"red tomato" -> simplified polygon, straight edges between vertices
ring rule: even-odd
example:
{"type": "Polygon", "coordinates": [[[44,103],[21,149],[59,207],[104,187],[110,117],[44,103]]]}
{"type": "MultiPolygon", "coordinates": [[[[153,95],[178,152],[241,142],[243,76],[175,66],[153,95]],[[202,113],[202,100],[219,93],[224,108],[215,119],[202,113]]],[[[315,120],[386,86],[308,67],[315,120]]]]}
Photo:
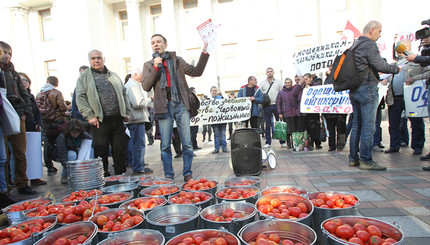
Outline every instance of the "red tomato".
{"type": "Polygon", "coordinates": [[[139,216],[140,215],[136,215],[132,217],[133,225],[133,226],[138,224],[142,222],[143,221],[143,217],[139,216]]]}
{"type": "Polygon", "coordinates": [[[21,241],[28,238],[29,236],[25,233],[21,233],[14,235],[11,240],[12,244],[13,243],[20,241],[21,241]]]}
{"type": "Polygon", "coordinates": [[[368,232],[369,232],[370,236],[376,236],[381,238],[382,236],[382,234],[380,230],[377,226],[373,225],[369,225],[367,228],[368,232]]]}
{"type": "Polygon", "coordinates": [[[354,224],[353,228],[356,233],[357,231],[362,230],[367,231],[367,227],[363,224],[361,223],[358,223],[354,224]]]}
{"type": "Polygon", "coordinates": [[[357,237],[353,237],[349,239],[348,242],[356,244],[363,244],[363,241],[357,237]]]}
{"type": "Polygon", "coordinates": [[[381,245],[382,243],[382,239],[380,237],[376,236],[372,236],[369,241],[369,245],[381,245]]]}
{"type": "Polygon", "coordinates": [[[340,238],[348,239],[350,238],[354,235],[354,231],[352,227],[348,225],[340,225],[342,226],[337,227],[336,231],[336,235],[340,238]]]}
{"type": "Polygon", "coordinates": [[[370,234],[365,230],[358,230],[355,234],[356,238],[357,237],[365,243],[369,241],[370,237],[370,234]]]}
{"type": "Polygon", "coordinates": [[[280,242],[280,237],[276,234],[270,234],[268,238],[270,240],[276,243],[277,244],[281,243],[280,242]]]}
{"type": "Polygon", "coordinates": [[[301,209],[302,213],[307,213],[308,209],[307,211],[307,207],[305,203],[299,203],[298,202],[297,207],[301,209]]]}
{"type": "Polygon", "coordinates": [[[256,245],[269,245],[269,243],[268,239],[262,238],[258,238],[256,241],[256,245]]]}
{"type": "Polygon", "coordinates": [[[329,233],[334,234],[336,232],[337,226],[334,222],[330,221],[326,221],[328,222],[325,222],[323,226],[325,230],[327,230],[329,233]]]}
{"type": "Polygon", "coordinates": [[[294,243],[290,240],[286,239],[282,241],[282,245],[294,245],[294,243]]]}
{"type": "Polygon", "coordinates": [[[223,238],[221,237],[216,239],[214,244],[217,245],[227,245],[227,241],[223,238]]]}
{"type": "Polygon", "coordinates": [[[64,238],[61,238],[57,239],[54,243],[54,245],[69,245],[70,243],[68,239],[64,238]]]}
{"type": "Polygon", "coordinates": [[[276,208],[278,207],[282,204],[280,199],[278,198],[273,198],[270,202],[271,206],[274,206],[272,207],[276,208]]]}

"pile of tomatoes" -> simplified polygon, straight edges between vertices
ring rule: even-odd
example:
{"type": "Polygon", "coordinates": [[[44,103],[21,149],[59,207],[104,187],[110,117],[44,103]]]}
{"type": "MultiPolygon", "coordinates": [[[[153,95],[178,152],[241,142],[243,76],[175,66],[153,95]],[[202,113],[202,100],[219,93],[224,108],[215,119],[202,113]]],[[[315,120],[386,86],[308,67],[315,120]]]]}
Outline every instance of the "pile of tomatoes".
{"type": "Polygon", "coordinates": [[[183,186],[183,189],[186,190],[196,191],[197,190],[205,190],[213,188],[217,186],[217,182],[213,181],[210,181],[203,177],[199,179],[201,180],[196,180],[192,179],[188,180],[183,186]]]}
{"type": "Polygon", "coordinates": [[[178,192],[181,189],[177,186],[171,185],[173,186],[163,186],[152,189],[149,193],[145,193],[145,195],[156,196],[167,195],[178,192]]]}
{"type": "Polygon", "coordinates": [[[51,204],[44,206],[40,206],[36,209],[27,213],[26,216],[29,217],[42,217],[50,215],[56,215],[60,209],[62,210],[66,208],[67,207],[71,207],[75,205],[74,203],[60,203],[56,204],[51,204]]]}
{"type": "Polygon", "coordinates": [[[178,243],[178,245],[181,244],[190,244],[209,245],[227,245],[227,241],[226,239],[222,237],[205,239],[204,235],[199,233],[198,233],[191,236],[186,236],[183,238],[181,243],[178,243]]]}
{"type": "Polygon", "coordinates": [[[290,193],[299,195],[303,194],[301,190],[299,188],[295,187],[274,187],[267,189],[262,192],[261,195],[263,196],[274,193],[290,193]]]}
{"type": "Polygon", "coordinates": [[[331,193],[327,193],[321,192],[323,193],[320,193],[316,196],[311,195],[309,199],[315,207],[331,209],[346,208],[348,208],[354,206],[358,201],[358,200],[355,196],[351,194],[331,193]]]}
{"type": "Polygon", "coordinates": [[[217,213],[209,214],[203,217],[204,218],[211,221],[218,222],[230,222],[233,218],[240,219],[247,217],[251,214],[244,212],[240,211],[236,211],[230,208],[225,208],[221,213],[217,213]]]}
{"type": "Polygon", "coordinates": [[[258,189],[250,187],[251,188],[226,188],[217,192],[217,197],[225,199],[243,199],[247,198],[252,197],[258,194],[258,189]]]}
{"type": "Polygon", "coordinates": [[[88,238],[89,237],[84,234],[83,234],[71,239],[65,238],[60,238],[56,240],[53,244],[54,245],[73,245],[84,244],[88,238]]]}
{"type": "Polygon", "coordinates": [[[270,245],[274,244],[291,245],[304,245],[303,243],[299,242],[295,242],[289,239],[281,239],[279,236],[279,235],[273,233],[268,235],[264,234],[265,233],[261,233],[257,236],[256,240],[248,242],[248,244],[253,245],[270,245]]]}
{"type": "Polygon", "coordinates": [[[168,184],[174,182],[171,180],[153,179],[149,178],[144,181],[140,182],[139,185],[148,187],[154,185],[168,184]]]}
{"type": "Polygon", "coordinates": [[[68,196],[62,199],[61,202],[77,202],[81,201],[85,198],[92,197],[96,195],[96,191],[97,191],[97,195],[101,195],[103,194],[101,190],[92,190],[89,192],[82,190],[73,192],[68,196]]]}
{"type": "Polygon", "coordinates": [[[308,216],[310,211],[307,206],[304,202],[300,202],[296,203],[291,201],[282,201],[276,197],[271,199],[265,198],[260,199],[257,203],[257,210],[266,215],[271,216],[278,219],[293,219],[304,218],[308,216]]]}
{"type": "MultiPolygon", "coordinates": [[[[130,198],[132,194],[128,193],[112,193],[114,194],[103,195],[98,198],[97,201],[98,204],[112,204],[121,202],[130,198]]],[[[90,203],[94,202],[93,199],[90,203]]]]}
{"type": "Polygon", "coordinates": [[[107,216],[101,214],[94,217],[95,221],[92,222],[94,222],[98,225],[99,229],[99,231],[108,232],[112,232],[124,230],[130,228],[139,224],[143,221],[143,217],[142,216],[138,214],[131,216],[130,213],[121,209],[114,213],[107,216]]]}
{"type": "Polygon", "coordinates": [[[143,198],[134,199],[136,200],[130,202],[128,205],[129,208],[133,208],[141,210],[146,210],[150,209],[163,205],[166,199],[163,197],[141,197],[143,198]]]}
{"type": "Polygon", "coordinates": [[[351,226],[350,224],[343,223],[341,219],[334,218],[323,223],[323,228],[331,234],[343,240],[356,244],[360,244],[381,245],[379,244],[387,245],[394,244],[399,241],[392,238],[384,236],[378,226],[374,225],[367,225],[366,227],[366,222],[357,222],[351,226]]]}
{"type": "Polygon", "coordinates": [[[258,181],[256,180],[242,180],[244,181],[234,183],[229,181],[226,184],[226,185],[231,186],[249,186],[254,184],[258,181]]]}
{"type": "Polygon", "coordinates": [[[16,212],[28,210],[45,205],[51,202],[47,199],[33,199],[35,200],[30,200],[19,203],[11,206],[8,212],[16,212]]]}
{"type": "Polygon", "coordinates": [[[106,183],[107,182],[118,181],[125,178],[130,177],[126,175],[120,175],[118,176],[110,176],[105,178],[106,183]]]}
{"type": "Polygon", "coordinates": [[[81,201],[78,205],[70,207],[59,208],[57,212],[57,222],[60,223],[65,223],[67,224],[76,222],[81,221],[86,221],[91,217],[93,213],[93,208],[94,210],[94,214],[110,209],[106,207],[100,207],[97,205],[95,206],[86,201],[81,201]]]}
{"type": "Polygon", "coordinates": [[[53,224],[50,222],[46,222],[42,219],[37,219],[35,220],[27,221],[17,225],[6,228],[2,230],[0,230],[0,244],[5,244],[14,243],[23,240],[27,239],[34,233],[38,233],[44,230],[53,224]]]}
{"type": "Polygon", "coordinates": [[[198,192],[200,191],[193,192],[189,192],[181,191],[179,194],[172,196],[169,198],[169,202],[176,204],[197,204],[207,200],[211,198],[211,194],[206,192],[198,192]]]}

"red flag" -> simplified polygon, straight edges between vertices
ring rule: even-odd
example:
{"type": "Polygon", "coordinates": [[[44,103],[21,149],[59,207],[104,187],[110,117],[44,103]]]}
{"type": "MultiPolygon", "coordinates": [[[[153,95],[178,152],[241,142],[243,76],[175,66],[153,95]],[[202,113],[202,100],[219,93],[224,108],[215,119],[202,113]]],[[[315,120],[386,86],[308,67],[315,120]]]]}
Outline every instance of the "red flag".
{"type": "Polygon", "coordinates": [[[361,36],[361,32],[354,26],[353,27],[352,23],[348,20],[346,24],[345,28],[343,32],[343,37],[342,35],[341,40],[352,39],[359,38],[357,37],[361,36]]]}

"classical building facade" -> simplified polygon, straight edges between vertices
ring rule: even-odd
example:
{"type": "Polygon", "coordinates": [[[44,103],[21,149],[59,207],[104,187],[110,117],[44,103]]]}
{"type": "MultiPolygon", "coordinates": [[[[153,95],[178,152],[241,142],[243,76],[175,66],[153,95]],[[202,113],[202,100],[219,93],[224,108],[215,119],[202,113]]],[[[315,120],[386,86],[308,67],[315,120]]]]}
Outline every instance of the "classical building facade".
{"type": "MultiPolygon", "coordinates": [[[[211,58],[202,77],[188,79],[190,86],[196,87],[198,94],[208,94],[211,86],[218,86],[223,92],[237,90],[247,82],[247,76],[256,75],[259,81],[265,79],[265,69],[272,66],[275,70],[275,78],[282,79],[295,76],[292,54],[301,49],[336,40],[340,37],[347,20],[354,24],[360,31],[367,22],[372,19],[380,20],[384,25],[384,33],[387,43],[391,42],[398,16],[394,15],[393,6],[405,4],[399,0],[303,0],[299,1],[281,0],[1,0],[0,5],[0,18],[1,24],[0,39],[9,43],[13,49],[13,61],[18,71],[26,72],[33,81],[32,89],[35,94],[46,80],[47,75],[56,75],[60,81],[60,88],[68,99],[73,90],[79,74],[77,69],[82,65],[89,65],[87,54],[92,49],[101,49],[106,57],[106,66],[123,77],[135,66],[141,67],[145,61],[151,58],[150,36],[155,33],[162,33],[168,40],[168,50],[174,50],[188,62],[197,62],[203,43],[196,29],[198,25],[209,19],[220,25],[216,49],[211,52],[211,58]]],[[[408,2],[408,6],[413,6],[417,14],[406,21],[417,24],[430,16],[418,7],[423,1],[413,0],[408,2]]]]}

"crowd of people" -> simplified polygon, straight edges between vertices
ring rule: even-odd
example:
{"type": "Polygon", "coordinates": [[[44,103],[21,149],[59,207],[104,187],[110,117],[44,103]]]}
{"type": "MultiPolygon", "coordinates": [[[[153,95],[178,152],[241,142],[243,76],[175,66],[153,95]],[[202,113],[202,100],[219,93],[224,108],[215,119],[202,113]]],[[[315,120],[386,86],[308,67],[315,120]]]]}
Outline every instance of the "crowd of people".
{"type": "MultiPolygon", "coordinates": [[[[112,156],[115,176],[126,172],[127,162],[131,167],[133,174],[149,174],[154,172],[145,161],[146,136],[150,145],[157,139],[161,140],[160,147],[165,178],[175,178],[172,160],[171,144],[173,143],[177,158],[183,157],[183,181],[192,180],[192,163],[195,150],[201,149],[197,143],[198,126],[190,126],[191,95],[196,93],[195,88],[188,86],[185,75],[193,77],[202,75],[209,58],[206,42],[196,66],[189,64],[175,53],[166,51],[168,44],[164,35],[154,34],[151,38],[151,46],[154,53],[152,58],[143,64],[143,69],[135,67],[123,82],[116,73],[106,67],[102,51],[93,49],[88,54],[89,66],[79,67],[79,75],[71,104],[65,102],[62,92],[58,90],[59,78],[50,75],[35,98],[30,91],[31,80],[25,73],[17,72],[12,62],[12,47],[4,42],[0,42],[1,57],[0,62],[1,74],[0,87],[6,89],[6,96],[20,118],[20,133],[6,136],[0,142],[0,206],[6,206],[15,201],[8,195],[11,186],[16,185],[19,193],[28,195],[37,193],[28,185],[45,185],[46,181],[39,179],[28,180],[26,172],[27,167],[26,150],[26,131],[42,132],[43,158],[48,175],[57,174],[54,161],[62,164],[61,183],[68,184],[67,162],[76,160],[83,140],[92,140],[93,155],[102,159],[105,176],[110,176],[108,157],[112,156]]],[[[409,144],[402,137],[402,113],[405,109],[403,94],[403,84],[411,84],[417,80],[430,78],[430,36],[422,41],[422,56],[398,53],[393,64],[388,64],[380,55],[376,44],[382,29],[381,23],[372,20],[364,27],[363,34],[355,43],[355,61],[361,82],[360,87],[349,92],[353,111],[347,124],[347,114],[301,113],[300,106],[303,90],[308,87],[334,83],[329,70],[324,82],[314,74],[295,75],[294,79],[286,78],[283,83],[275,77],[275,70],[270,67],[266,69],[266,79],[258,83],[256,76],[249,76],[247,83],[240,88],[237,94],[229,93],[228,98],[247,97],[251,102],[251,117],[244,122],[244,126],[257,129],[265,140],[264,148],[272,147],[275,121],[284,121],[288,124],[285,140],[278,140],[282,148],[295,149],[292,135],[296,132],[307,132],[309,144],[307,150],[321,149],[326,137],[323,132],[328,131],[328,151],[342,151],[350,137],[349,166],[367,170],[383,170],[387,168],[373,161],[371,152],[382,152],[380,123],[381,119],[381,105],[388,104],[390,147],[384,152],[388,154],[399,152],[400,147],[409,144]],[[377,86],[379,82],[390,85],[384,102],[379,101],[377,86]],[[379,73],[392,74],[386,79],[379,79],[379,73]]],[[[228,142],[233,132],[233,122],[203,126],[203,140],[214,141],[212,154],[229,153],[228,142]],[[225,139],[228,125],[229,138],[225,139]]],[[[424,122],[422,118],[409,118],[412,129],[411,146],[415,155],[421,155],[424,147],[424,122]]],[[[204,96],[201,100],[223,99],[218,87],[214,86],[210,90],[210,97],[204,96]]],[[[410,53],[410,40],[400,40],[410,53]]],[[[430,160],[430,153],[421,157],[421,160],[430,160]]],[[[4,135],[0,129],[0,138],[4,135]]]]}

